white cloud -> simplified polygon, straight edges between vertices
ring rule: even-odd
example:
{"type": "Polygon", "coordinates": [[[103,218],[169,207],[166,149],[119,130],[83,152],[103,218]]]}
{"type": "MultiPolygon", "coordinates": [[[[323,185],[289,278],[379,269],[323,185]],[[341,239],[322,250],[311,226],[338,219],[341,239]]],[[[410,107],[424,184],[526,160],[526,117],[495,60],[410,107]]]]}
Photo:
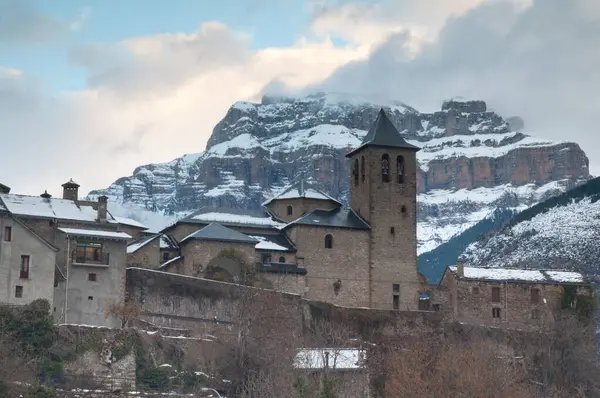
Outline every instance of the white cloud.
{"type": "Polygon", "coordinates": [[[185,153],[201,151],[213,128],[234,101],[255,98],[264,90],[332,89],[393,97],[429,111],[445,98],[458,95],[485,99],[505,114],[519,114],[545,138],[576,139],[587,148],[594,148],[595,115],[600,112],[595,98],[600,87],[596,71],[598,39],[597,25],[580,21],[597,21],[598,9],[591,1],[576,0],[570,9],[558,0],[539,0],[525,8],[527,1],[473,0],[403,0],[380,6],[346,5],[318,7],[310,31],[292,47],[251,50],[252,37],[215,22],[205,23],[195,32],[129,38],[117,43],[96,44],[72,51],[71,58],[88,73],[89,90],[49,94],[37,80],[7,66],[0,70],[0,143],[9,150],[0,158],[3,180],[17,192],[39,194],[45,189],[59,195],[61,183],[71,177],[82,184],[83,191],[105,186],[143,163],[169,160],[185,153]],[[345,45],[334,45],[334,37],[346,40],[345,45]]]}

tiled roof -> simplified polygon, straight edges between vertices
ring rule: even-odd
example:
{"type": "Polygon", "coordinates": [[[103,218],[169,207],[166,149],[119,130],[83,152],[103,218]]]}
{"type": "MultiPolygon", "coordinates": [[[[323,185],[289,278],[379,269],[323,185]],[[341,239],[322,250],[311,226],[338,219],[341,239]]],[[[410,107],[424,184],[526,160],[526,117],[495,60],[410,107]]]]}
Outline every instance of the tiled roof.
{"type": "Polygon", "coordinates": [[[583,284],[588,283],[586,279],[581,273],[577,272],[558,270],[528,269],[506,268],[491,268],[469,267],[465,266],[463,269],[463,276],[459,276],[455,265],[448,267],[453,274],[460,279],[465,280],[500,282],[527,283],[540,284],[583,284]]]}
{"type": "Polygon", "coordinates": [[[268,212],[263,210],[230,209],[226,208],[204,207],[164,229],[166,230],[178,224],[208,224],[215,222],[225,226],[231,226],[266,229],[277,228],[281,228],[285,225],[274,220],[268,212]]]}
{"type": "Polygon", "coordinates": [[[402,136],[390,120],[384,110],[381,109],[377,118],[364,138],[360,146],[349,153],[345,156],[350,156],[356,152],[368,146],[391,147],[408,149],[416,151],[420,150],[420,148],[408,143],[402,136]]]}
{"type": "Polygon", "coordinates": [[[257,240],[234,230],[214,222],[182,239],[180,243],[184,243],[186,241],[194,239],[201,240],[209,240],[226,242],[256,244],[257,240]]]}
{"type": "Polygon", "coordinates": [[[301,179],[299,182],[287,188],[280,194],[262,203],[265,206],[275,200],[296,199],[301,198],[332,201],[341,205],[341,203],[321,190],[310,184],[301,179]]]}
{"type": "Polygon", "coordinates": [[[353,210],[344,208],[339,208],[331,210],[325,210],[317,209],[310,212],[285,226],[298,225],[309,225],[326,227],[347,228],[352,229],[369,230],[370,226],[356,214],[353,210]]]}

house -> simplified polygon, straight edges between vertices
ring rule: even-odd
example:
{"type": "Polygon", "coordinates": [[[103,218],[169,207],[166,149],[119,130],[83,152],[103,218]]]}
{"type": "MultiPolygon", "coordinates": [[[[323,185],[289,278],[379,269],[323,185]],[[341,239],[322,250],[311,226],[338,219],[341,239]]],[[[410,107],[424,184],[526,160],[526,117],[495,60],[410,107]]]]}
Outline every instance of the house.
{"type": "Polygon", "coordinates": [[[481,268],[465,266],[462,262],[454,266],[448,267],[443,276],[440,286],[441,295],[434,295],[435,299],[444,303],[443,308],[449,319],[464,323],[527,330],[537,330],[552,325],[556,312],[561,309],[565,300],[572,304],[578,297],[592,296],[591,284],[581,273],[569,271],[557,270],[501,268],[481,268]],[[571,294],[572,298],[564,297],[571,294]]]}
{"type": "Polygon", "coordinates": [[[0,301],[8,303],[21,303],[42,297],[49,301],[56,321],[60,323],[79,323],[109,326],[116,324],[115,320],[104,316],[110,304],[124,300],[126,247],[136,237],[140,237],[147,228],[135,220],[113,216],[108,210],[108,197],[102,196],[95,201],[80,200],[78,196],[79,185],[71,180],[63,184],[63,198],[54,198],[46,192],[39,196],[17,195],[4,188],[0,194],[0,208],[5,216],[1,217],[3,238],[0,256],[0,272],[11,276],[5,287],[9,294],[0,295],[0,301]],[[6,242],[9,226],[11,231],[10,242],[6,242]],[[17,261],[21,271],[16,271],[17,261]],[[16,294],[22,295],[18,301],[16,294]]]}
{"type": "Polygon", "coordinates": [[[303,348],[298,350],[294,359],[293,367],[296,371],[300,380],[304,380],[303,386],[297,381],[297,388],[302,388],[315,395],[326,390],[326,383],[334,391],[336,396],[351,398],[365,398],[370,397],[370,385],[366,359],[366,350],[355,348],[303,348]]]}
{"type": "Polygon", "coordinates": [[[348,208],[312,184],[301,180],[264,202],[260,210],[247,210],[204,207],[167,227],[157,236],[140,240],[128,246],[128,264],[196,276],[215,277],[227,281],[237,281],[244,275],[259,272],[254,276],[260,284],[281,291],[299,294],[306,298],[346,306],[398,310],[415,310],[419,308],[419,290],[424,279],[417,272],[416,215],[416,152],[420,149],[405,141],[382,109],[360,146],[346,154],[352,164],[350,203],[348,208]]]}

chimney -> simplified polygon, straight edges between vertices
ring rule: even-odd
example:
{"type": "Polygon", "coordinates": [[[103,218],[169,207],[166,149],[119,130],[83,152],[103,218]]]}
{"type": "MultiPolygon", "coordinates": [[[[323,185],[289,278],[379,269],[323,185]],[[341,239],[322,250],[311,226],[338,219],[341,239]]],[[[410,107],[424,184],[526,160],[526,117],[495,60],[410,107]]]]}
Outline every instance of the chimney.
{"type": "Polygon", "coordinates": [[[78,189],[80,185],[76,183],[71,179],[69,181],[63,184],[62,183],[63,191],[63,199],[77,201],[78,199],[78,189]]]}
{"type": "Polygon", "coordinates": [[[0,183],[0,194],[9,194],[11,189],[11,188],[5,185],[0,183]]]}
{"type": "Polygon", "coordinates": [[[457,275],[460,277],[464,277],[464,264],[463,260],[457,260],[457,275]]]}
{"type": "Polygon", "coordinates": [[[106,222],[107,220],[107,205],[108,197],[103,195],[99,197],[98,198],[98,202],[97,211],[98,221],[101,222],[106,222]]]}
{"type": "Polygon", "coordinates": [[[47,191],[46,189],[43,193],[39,196],[43,198],[47,201],[49,201],[49,199],[50,199],[52,195],[50,195],[47,191]]]}

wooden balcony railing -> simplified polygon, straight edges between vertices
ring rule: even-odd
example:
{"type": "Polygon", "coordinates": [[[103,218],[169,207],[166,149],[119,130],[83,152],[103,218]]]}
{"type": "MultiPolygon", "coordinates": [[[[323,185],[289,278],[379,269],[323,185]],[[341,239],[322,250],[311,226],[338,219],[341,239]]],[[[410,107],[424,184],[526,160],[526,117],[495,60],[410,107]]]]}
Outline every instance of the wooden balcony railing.
{"type": "Polygon", "coordinates": [[[83,252],[75,250],[72,253],[72,263],[76,264],[80,264],[103,265],[105,266],[109,265],[109,253],[97,253],[83,252]]]}

